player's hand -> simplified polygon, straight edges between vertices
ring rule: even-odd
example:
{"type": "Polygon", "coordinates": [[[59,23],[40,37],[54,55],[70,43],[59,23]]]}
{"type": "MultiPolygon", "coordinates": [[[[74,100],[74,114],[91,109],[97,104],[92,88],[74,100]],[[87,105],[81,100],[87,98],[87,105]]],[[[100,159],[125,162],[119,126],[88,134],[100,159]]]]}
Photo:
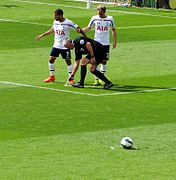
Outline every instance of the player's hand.
{"type": "Polygon", "coordinates": [[[70,74],[68,78],[68,81],[72,80],[73,78],[74,80],[74,75],[72,74],[70,74]]]}
{"type": "Polygon", "coordinates": [[[95,56],[94,58],[93,56],[90,60],[91,65],[92,64],[96,64],[95,56]]]}
{"type": "Polygon", "coordinates": [[[80,33],[81,31],[82,30],[78,27],[76,30],[76,32],[80,33]]]}
{"type": "Polygon", "coordinates": [[[43,36],[44,35],[39,35],[35,37],[36,40],[40,40],[43,36]]]}
{"type": "Polygon", "coordinates": [[[113,49],[116,48],[116,43],[113,43],[113,49]]]}

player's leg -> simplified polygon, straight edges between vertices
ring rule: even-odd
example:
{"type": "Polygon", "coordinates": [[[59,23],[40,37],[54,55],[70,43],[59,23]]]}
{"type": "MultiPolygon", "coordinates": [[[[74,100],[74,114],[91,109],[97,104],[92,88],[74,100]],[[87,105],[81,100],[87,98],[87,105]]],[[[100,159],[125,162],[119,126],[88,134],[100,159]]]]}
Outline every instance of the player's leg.
{"type": "MultiPolygon", "coordinates": [[[[99,78],[94,75],[94,81],[93,85],[96,86],[97,86],[101,85],[99,81],[99,78]]],[[[99,66],[97,66],[96,69],[99,70],[99,66]]]]}
{"type": "MultiPolygon", "coordinates": [[[[105,45],[104,47],[103,45],[103,52],[98,52],[98,54],[104,53],[104,59],[102,61],[100,67],[100,71],[97,67],[97,71],[98,69],[102,74],[106,75],[105,74],[107,70],[107,62],[109,59],[109,52],[110,46],[109,45],[105,45]]],[[[93,77],[95,77],[95,81],[93,85],[97,86],[100,85],[104,85],[104,82],[100,80],[95,76],[93,77]]]]}
{"type": "Polygon", "coordinates": [[[91,64],[90,65],[90,69],[91,73],[95,75],[97,77],[104,82],[105,82],[104,87],[104,89],[108,89],[112,87],[113,86],[112,82],[107,79],[104,74],[103,74],[95,68],[95,65],[91,64]]]}
{"type": "Polygon", "coordinates": [[[49,70],[49,72],[50,76],[46,79],[44,81],[45,83],[54,82],[55,80],[55,65],[54,64],[56,57],[54,57],[50,56],[48,64],[49,70]]]}
{"type": "Polygon", "coordinates": [[[50,51],[49,63],[48,61],[49,72],[50,76],[46,79],[44,81],[45,83],[54,82],[55,80],[55,65],[54,64],[57,56],[58,58],[59,54],[59,49],[55,48],[52,48],[51,53],[50,51]]]}
{"type": "Polygon", "coordinates": [[[105,82],[105,84],[112,84],[105,76],[104,74],[97,70],[95,65],[94,64],[90,64],[90,72],[100,79],[101,80],[105,82]]]}
{"type": "MultiPolygon", "coordinates": [[[[100,68],[99,70],[98,65],[96,69],[102,73],[103,74],[107,73],[106,72],[107,66],[107,61],[105,60],[103,60],[101,66],[100,64],[100,68]]],[[[93,85],[95,86],[104,85],[104,81],[103,83],[99,78],[94,75],[94,78],[95,80],[93,85]]]]}
{"type": "Polygon", "coordinates": [[[74,76],[71,76],[72,70],[72,64],[70,59],[66,59],[65,61],[67,65],[68,77],[68,82],[70,85],[74,84],[74,76]]]}
{"type": "Polygon", "coordinates": [[[69,78],[68,77],[68,81],[71,81],[73,79],[74,81],[74,77],[78,69],[79,68],[80,60],[76,60],[73,67],[72,72],[69,78]]]}
{"type": "Polygon", "coordinates": [[[80,81],[79,82],[72,85],[73,87],[84,88],[84,83],[87,72],[87,64],[89,63],[89,59],[85,58],[81,60],[81,64],[80,77],[80,81]]]}
{"type": "Polygon", "coordinates": [[[66,65],[67,63],[67,68],[68,76],[70,76],[72,72],[72,66],[71,59],[65,59],[66,65]]]}
{"type": "MultiPolygon", "coordinates": [[[[107,60],[103,60],[100,66],[100,72],[105,75],[107,68],[107,60]]],[[[99,82],[99,84],[102,85],[104,85],[104,81],[103,83],[100,79],[99,82]]]]}
{"type": "MultiPolygon", "coordinates": [[[[94,64],[90,64],[90,70],[92,74],[93,74],[97,77],[106,84],[104,84],[104,89],[108,89],[112,87],[113,86],[112,82],[107,79],[105,75],[96,69],[96,65],[94,64]]],[[[104,58],[105,60],[105,54],[98,52],[96,52],[95,55],[96,62],[97,64],[101,64],[103,61],[104,58]]]]}
{"type": "MultiPolygon", "coordinates": [[[[105,75],[107,70],[107,62],[109,59],[109,52],[110,46],[108,45],[104,46],[103,47],[105,53],[105,57],[102,61],[100,68],[100,72],[105,75]]],[[[99,83],[102,85],[103,85],[102,81],[100,79],[99,83]]]]}
{"type": "Polygon", "coordinates": [[[66,49],[62,50],[61,54],[63,59],[64,59],[67,65],[67,69],[69,81],[69,85],[70,83],[72,85],[74,82],[74,77],[70,78],[72,71],[72,66],[71,57],[71,53],[70,49],[68,49],[64,50],[66,49]]]}

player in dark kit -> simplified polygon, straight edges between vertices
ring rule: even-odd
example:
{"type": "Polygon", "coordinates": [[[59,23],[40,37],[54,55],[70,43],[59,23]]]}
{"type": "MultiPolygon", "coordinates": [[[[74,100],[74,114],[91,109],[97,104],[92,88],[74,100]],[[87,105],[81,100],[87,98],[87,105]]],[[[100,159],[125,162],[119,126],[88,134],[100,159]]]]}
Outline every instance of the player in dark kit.
{"type": "MultiPolygon", "coordinates": [[[[78,83],[73,84],[72,86],[80,88],[84,88],[84,83],[87,71],[86,65],[89,64],[90,64],[90,72],[100,79],[105,82],[104,89],[108,89],[112,87],[113,86],[112,82],[107,79],[101,72],[96,69],[97,65],[102,62],[102,61],[106,56],[106,55],[102,46],[100,43],[93,40],[89,38],[83,37],[77,37],[77,38],[73,40],[69,39],[66,39],[64,43],[65,47],[69,49],[71,49],[75,48],[75,61],[80,61],[81,59],[81,73],[80,82],[78,83]],[[86,57],[82,58],[82,55],[86,55],[86,57]]],[[[71,79],[73,75],[74,76],[75,71],[74,67],[71,75],[70,77],[71,79]]]]}

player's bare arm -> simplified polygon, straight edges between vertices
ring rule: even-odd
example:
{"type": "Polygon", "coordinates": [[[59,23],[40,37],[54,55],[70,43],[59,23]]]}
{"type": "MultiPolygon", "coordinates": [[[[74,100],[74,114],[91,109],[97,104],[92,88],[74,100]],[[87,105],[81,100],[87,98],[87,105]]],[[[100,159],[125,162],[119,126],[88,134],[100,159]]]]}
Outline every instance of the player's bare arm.
{"type": "Polygon", "coordinates": [[[113,48],[116,48],[116,28],[113,27],[112,30],[113,42],[113,48]]]}
{"type": "Polygon", "coordinates": [[[72,78],[75,74],[76,73],[80,63],[81,59],[80,60],[76,60],[73,67],[72,72],[69,78],[72,78]]]}
{"type": "Polygon", "coordinates": [[[78,26],[76,30],[79,34],[80,32],[85,38],[86,36],[86,35],[84,31],[82,31],[84,30],[79,27],[78,26]]]}
{"type": "Polygon", "coordinates": [[[90,42],[87,42],[86,45],[87,50],[88,50],[91,57],[90,62],[91,64],[95,64],[96,62],[95,57],[92,46],[90,42]]]}
{"type": "Polygon", "coordinates": [[[53,33],[54,33],[54,31],[52,27],[51,29],[50,29],[42,34],[41,34],[35,37],[37,38],[34,39],[39,40],[45,36],[49,35],[53,33]]]}
{"type": "Polygon", "coordinates": [[[85,33],[90,31],[92,29],[90,27],[86,27],[82,29],[85,33]]]}

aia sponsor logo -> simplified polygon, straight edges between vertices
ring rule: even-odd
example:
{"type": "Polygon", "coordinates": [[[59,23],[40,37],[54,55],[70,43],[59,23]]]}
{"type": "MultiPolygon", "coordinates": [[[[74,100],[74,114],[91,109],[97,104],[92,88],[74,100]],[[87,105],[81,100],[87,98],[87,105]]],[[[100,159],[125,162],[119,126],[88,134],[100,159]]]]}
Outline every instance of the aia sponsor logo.
{"type": "Polygon", "coordinates": [[[97,30],[102,31],[108,31],[108,26],[97,26],[97,30]]]}
{"type": "Polygon", "coordinates": [[[58,35],[65,35],[64,31],[60,30],[55,30],[55,33],[58,35]]]}

